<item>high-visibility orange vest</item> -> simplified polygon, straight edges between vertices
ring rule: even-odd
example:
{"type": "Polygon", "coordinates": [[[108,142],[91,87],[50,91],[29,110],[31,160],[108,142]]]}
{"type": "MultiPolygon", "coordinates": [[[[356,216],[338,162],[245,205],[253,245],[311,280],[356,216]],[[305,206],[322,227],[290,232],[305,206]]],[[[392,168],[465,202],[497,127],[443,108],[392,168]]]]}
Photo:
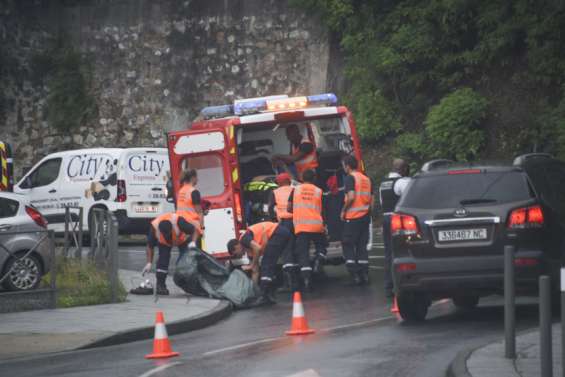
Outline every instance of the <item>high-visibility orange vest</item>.
{"type": "Polygon", "coordinates": [[[184,184],[180,189],[178,194],[177,201],[177,213],[182,216],[187,220],[191,220],[200,222],[200,216],[196,210],[194,203],[192,201],[192,194],[195,189],[191,184],[184,184]]]}
{"type": "Polygon", "coordinates": [[[272,222],[261,222],[250,226],[247,229],[253,233],[253,240],[262,248],[268,241],[278,226],[278,223],[272,222]]]}
{"type": "Polygon", "coordinates": [[[293,216],[292,213],[288,212],[288,205],[290,194],[293,189],[290,185],[286,185],[288,186],[283,186],[276,189],[273,192],[275,200],[275,212],[279,221],[285,219],[292,219],[293,216]]]}
{"type": "Polygon", "coordinates": [[[302,232],[320,233],[324,233],[324,225],[322,215],[322,190],[314,185],[309,183],[305,183],[295,188],[293,196],[293,222],[295,231],[295,235],[302,232]]]}
{"type": "Polygon", "coordinates": [[[151,224],[154,230],[156,238],[157,238],[159,243],[164,245],[171,246],[177,246],[181,245],[187,241],[187,235],[179,229],[178,224],[178,220],[179,216],[174,213],[166,213],[159,216],[152,221],[151,224]],[[164,221],[170,221],[172,225],[172,243],[166,240],[159,230],[159,224],[164,221]]]}
{"type": "Polygon", "coordinates": [[[315,169],[318,165],[316,146],[306,135],[298,146],[292,145],[291,151],[292,155],[296,155],[300,153],[300,144],[305,143],[310,143],[313,145],[313,149],[311,153],[306,154],[303,158],[294,162],[297,171],[298,177],[302,181],[302,175],[306,170],[311,169],[315,169]]]}
{"type": "Polygon", "coordinates": [[[345,213],[345,219],[355,219],[360,218],[368,214],[370,209],[371,199],[372,196],[371,191],[371,182],[369,178],[363,174],[357,171],[355,171],[350,174],[354,179],[355,183],[355,197],[353,201],[350,206],[345,213]]]}

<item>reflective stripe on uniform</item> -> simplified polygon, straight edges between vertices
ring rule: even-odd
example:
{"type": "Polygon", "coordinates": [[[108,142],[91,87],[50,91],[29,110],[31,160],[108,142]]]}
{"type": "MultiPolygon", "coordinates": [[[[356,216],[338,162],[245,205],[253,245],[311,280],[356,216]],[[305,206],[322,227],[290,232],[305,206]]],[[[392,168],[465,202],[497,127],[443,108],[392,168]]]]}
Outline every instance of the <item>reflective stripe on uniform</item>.
{"type": "Polygon", "coordinates": [[[316,225],[323,224],[323,221],[321,220],[317,220],[311,219],[313,220],[307,219],[299,219],[294,221],[294,224],[309,225],[316,225]]]}
{"type": "Polygon", "coordinates": [[[310,267],[303,267],[302,266],[301,271],[312,271],[312,268],[310,267]]]}
{"type": "Polygon", "coordinates": [[[312,204],[304,203],[298,203],[300,204],[293,205],[293,210],[297,208],[305,208],[312,209],[320,211],[321,210],[320,206],[312,204]]]}
{"type": "Polygon", "coordinates": [[[349,264],[353,264],[357,263],[353,260],[346,260],[346,262],[344,263],[349,264]]]}
{"type": "Polygon", "coordinates": [[[196,209],[192,207],[180,207],[176,210],[181,211],[195,212],[196,214],[196,209]]]}

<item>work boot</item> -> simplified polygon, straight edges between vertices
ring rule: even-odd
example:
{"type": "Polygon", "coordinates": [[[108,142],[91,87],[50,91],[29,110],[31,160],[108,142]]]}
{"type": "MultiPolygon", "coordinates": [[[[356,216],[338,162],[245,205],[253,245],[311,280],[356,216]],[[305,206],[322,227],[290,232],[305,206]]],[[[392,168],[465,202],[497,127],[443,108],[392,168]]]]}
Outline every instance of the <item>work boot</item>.
{"type": "Polygon", "coordinates": [[[258,306],[265,305],[271,305],[276,304],[276,300],[274,296],[274,289],[273,285],[271,281],[263,280],[261,280],[260,285],[262,294],[256,302],[257,307],[258,306]]]}
{"type": "Polygon", "coordinates": [[[287,269],[283,269],[283,284],[281,288],[278,290],[281,292],[292,292],[293,280],[292,276],[292,272],[290,268],[285,268],[287,269]]]}
{"type": "Polygon", "coordinates": [[[169,295],[169,291],[165,285],[157,285],[156,290],[157,295],[167,296],[169,295]]]}
{"type": "Polygon", "coordinates": [[[361,285],[368,285],[369,283],[369,276],[367,271],[361,271],[359,274],[360,281],[361,285]]]}
{"type": "Polygon", "coordinates": [[[320,277],[325,277],[324,265],[325,263],[325,256],[321,255],[319,255],[314,259],[313,266],[313,273],[319,276],[320,277]]]}
{"type": "Polygon", "coordinates": [[[312,271],[310,270],[302,270],[301,273],[303,285],[303,291],[306,292],[311,292],[312,290],[312,271]]]}
{"type": "Polygon", "coordinates": [[[156,291],[157,295],[169,295],[169,292],[166,286],[166,281],[167,273],[162,272],[158,271],[157,273],[156,271],[156,291]]]}

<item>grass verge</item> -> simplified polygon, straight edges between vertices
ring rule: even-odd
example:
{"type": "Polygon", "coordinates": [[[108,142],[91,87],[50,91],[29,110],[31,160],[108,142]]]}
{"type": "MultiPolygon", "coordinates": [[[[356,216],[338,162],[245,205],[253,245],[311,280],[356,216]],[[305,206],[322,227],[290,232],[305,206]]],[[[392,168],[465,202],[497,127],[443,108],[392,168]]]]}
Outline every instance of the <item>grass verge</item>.
{"type": "MultiPolygon", "coordinates": [[[[57,307],[63,308],[111,303],[111,291],[110,280],[106,272],[96,267],[94,263],[90,261],[82,261],[70,258],[58,257],[56,262],[57,264],[57,274],[56,278],[57,290],[57,307]]],[[[126,297],[127,292],[122,283],[118,281],[118,290],[117,294],[118,302],[124,302],[126,297]]],[[[50,277],[49,274],[44,277],[44,282],[49,282],[50,277]]]]}

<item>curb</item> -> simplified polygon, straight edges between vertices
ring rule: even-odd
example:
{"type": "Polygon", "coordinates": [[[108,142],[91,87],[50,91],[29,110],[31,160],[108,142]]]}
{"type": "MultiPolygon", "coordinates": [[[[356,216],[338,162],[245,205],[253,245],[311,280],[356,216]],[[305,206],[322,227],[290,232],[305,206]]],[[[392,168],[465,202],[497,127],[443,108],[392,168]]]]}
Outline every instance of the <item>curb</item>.
{"type": "MultiPolygon", "coordinates": [[[[184,333],[204,328],[214,324],[219,321],[228,317],[232,312],[233,308],[232,304],[227,301],[220,301],[216,307],[197,316],[188,319],[176,321],[166,324],[168,335],[174,335],[184,333]]],[[[133,342],[152,338],[154,334],[154,325],[137,328],[116,333],[107,337],[95,341],[86,345],[76,348],[78,350],[110,346],[133,342]]]]}
{"type": "Polygon", "coordinates": [[[466,365],[467,360],[473,352],[480,348],[484,347],[485,345],[481,346],[463,350],[457,353],[456,357],[452,361],[449,365],[446,374],[447,377],[473,377],[469,372],[466,365]]]}

